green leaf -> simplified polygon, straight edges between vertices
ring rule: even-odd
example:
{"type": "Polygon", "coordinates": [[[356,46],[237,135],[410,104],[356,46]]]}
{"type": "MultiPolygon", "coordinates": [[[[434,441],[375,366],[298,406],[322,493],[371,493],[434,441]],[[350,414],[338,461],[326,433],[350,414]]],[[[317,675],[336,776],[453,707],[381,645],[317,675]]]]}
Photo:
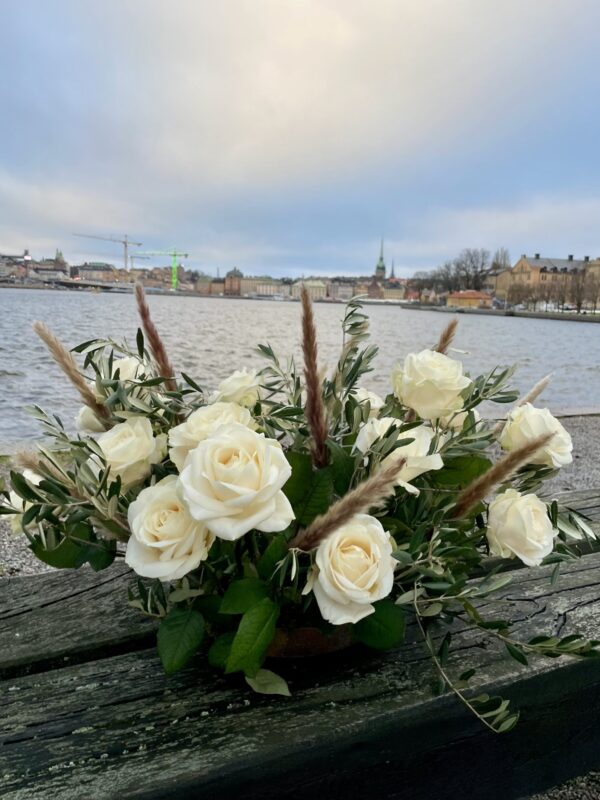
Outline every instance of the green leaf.
{"type": "Polygon", "coordinates": [[[196,391],[202,395],[203,392],[202,388],[190,377],[186,374],[182,372],[181,374],[185,382],[190,386],[196,391]]]}
{"type": "Polygon", "coordinates": [[[280,611],[279,607],[269,598],[265,598],[250,609],[242,618],[234,639],[226,666],[226,673],[241,671],[252,677],[256,675],[262,664],[268,647],[275,633],[275,627],[280,611]]]}
{"type": "Polygon", "coordinates": [[[263,694],[276,695],[291,696],[287,682],[280,676],[269,670],[263,669],[259,669],[254,678],[246,676],[246,681],[255,692],[263,694]]]}
{"type": "Polygon", "coordinates": [[[392,648],[401,644],[404,639],[406,622],[404,610],[389,599],[385,599],[374,604],[375,611],[354,625],[354,635],[357,640],[370,647],[383,650],[392,648]]]}
{"type": "Polygon", "coordinates": [[[231,649],[232,644],[235,636],[235,632],[231,631],[219,636],[213,643],[208,652],[208,661],[211,666],[223,669],[225,668],[231,649]]]}
{"type": "Polygon", "coordinates": [[[31,487],[25,478],[19,473],[11,470],[10,474],[10,478],[12,486],[18,496],[27,501],[34,502],[39,502],[42,500],[39,496],[31,487]]]}
{"type": "Polygon", "coordinates": [[[524,652],[519,648],[515,646],[508,642],[505,642],[506,649],[513,659],[514,659],[521,664],[527,666],[528,664],[528,660],[524,652]]]}
{"type": "Polygon", "coordinates": [[[257,578],[249,577],[231,583],[225,593],[220,608],[220,613],[225,614],[243,614],[267,596],[268,592],[267,587],[262,581],[257,578]]]}
{"type": "Polygon", "coordinates": [[[41,510],[42,506],[38,504],[35,504],[26,509],[23,514],[21,526],[25,527],[35,520],[39,514],[41,510]]]}
{"type": "Polygon", "coordinates": [[[220,610],[222,599],[219,595],[202,595],[194,599],[193,603],[193,607],[201,613],[204,618],[209,624],[217,626],[219,628],[235,627],[235,621],[230,616],[222,615],[220,610]]]}
{"type": "Polygon", "coordinates": [[[138,328],[136,336],[136,341],[138,353],[141,359],[145,358],[144,357],[144,335],[142,329],[138,328]]]}
{"type": "Polygon", "coordinates": [[[338,496],[343,496],[348,492],[355,470],[355,458],[349,454],[347,450],[332,440],[328,440],[327,445],[331,455],[331,461],[333,469],[333,476],[334,490],[338,496]]]}
{"type": "Polygon", "coordinates": [[[270,580],[274,572],[278,562],[284,558],[288,551],[288,545],[285,535],[280,534],[271,540],[269,544],[258,561],[256,565],[259,576],[266,580],[270,580]]]}
{"type": "Polygon", "coordinates": [[[190,608],[174,608],[160,622],[157,639],[159,655],[164,669],[167,674],[171,674],[182,668],[198,649],[202,641],[204,630],[204,619],[200,613],[190,608]]]}
{"type": "Polygon", "coordinates": [[[36,557],[45,563],[55,568],[64,569],[75,569],[80,567],[86,562],[87,558],[85,549],[79,544],[68,538],[63,538],[56,546],[52,547],[45,546],[41,539],[36,537],[30,546],[36,557]]]}
{"type": "Polygon", "coordinates": [[[333,495],[333,478],[331,466],[326,468],[313,472],[312,480],[302,501],[295,510],[297,521],[303,526],[307,526],[319,515],[325,513],[328,509],[331,503],[333,495]]]}
{"type": "Polygon", "coordinates": [[[86,549],[87,558],[86,559],[94,571],[100,571],[110,566],[116,558],[116,540],[110,541],[102,542],[102,546],[91,546],[86,549]]]}
{"type": "Polygon", "coordinates": [[[292,474],[282,489],[294,509],[302,502],[312,481],[313,470],[311,456],[305,453],[287,452],[286,457],[292,469],[292,474]]]}
{"type": "Polygon", "coordinates": [[[467,455],[449,459],[444,461],[444,469],[437,471],[434,475],[434,480],[438,485],[465,486],[471,483],[477,478],[489,470],[492,465],[490,460],[481,456],[467,455]]]}
{"type": "Polygon", "coordinates": [[[430,603],[424,610],[419,611],[421,617],[430,617],[437,616],[443,609],[443,604],[438,602],[430,603]]]}

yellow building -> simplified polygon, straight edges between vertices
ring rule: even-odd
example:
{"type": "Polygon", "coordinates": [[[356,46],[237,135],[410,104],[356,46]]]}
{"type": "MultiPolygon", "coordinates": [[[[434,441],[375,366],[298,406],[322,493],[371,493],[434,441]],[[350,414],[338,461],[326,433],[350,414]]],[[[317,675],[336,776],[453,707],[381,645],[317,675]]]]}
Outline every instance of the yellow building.
{"type": "Polygon", "coordinates": [[[393,284],[388,281],[384,283],[383,291],[383,295],[384,299],[399,300],[405,299],[406,295],[406,286],[399,283],[393,284]]]}
{"type": "Polygon", "coordinates": [[[482,288],[485,291],[502,300],[507,300],[508,292],[512,278],[512,268],[506,268],[508,269],[490,270],[485,276],[482,288]]]}
{"type": "Polygon", "coordinates": [[[490,295],[486,293],[473,290],[466,290],[458,292],[450,293],[447,299],[447,305],[451,307],[462,308],[491,308],[492,304],[492,299],[490,295]]]}
{"type": "Polygon", "coordinates": [[[521,256],[511,271],[511,276],[507,296],[510,301],[516,303],[526,303],[549,302],[561,305],[575,301],[573,295],[577,293],[577,285],[584,283],[588,276],[600,277],[600,259],[592,259],[588,256],[576,260],[572,254],[565,258],[544,258],[536,253],[533,257],[521,256]]]}
{"type": "Polygon", "coordinates": [[[327,287],[324,281],[313,279],[303,280],[297,281],[292,285],[291,294],[293,298],[299,299],[303,285],[305,286],[311,299],[314,300],[318,300],[326,298],[327,294],[327,287]]]}

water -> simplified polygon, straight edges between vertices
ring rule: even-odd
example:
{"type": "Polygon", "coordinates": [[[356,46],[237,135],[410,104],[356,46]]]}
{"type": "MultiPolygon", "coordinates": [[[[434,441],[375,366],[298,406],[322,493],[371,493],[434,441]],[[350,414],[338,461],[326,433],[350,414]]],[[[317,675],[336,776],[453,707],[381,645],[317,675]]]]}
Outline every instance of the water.
{"type": "MultiPolygon", "coordinates": [[[[133,345],[138,324],[134,296],[34,290],[1,290],[0,295],[0,447],[6,449],[37,434],[37,427],[24,408],[33,402],[60,415],[66,423],[74,416],[80,403],[30,327],[36,319],[45,322],[69,347],[95,337],[127,338],[133,345]]],[[[462,315],[454,347],[468,352],[459,356],[471,374],[479,374],[497,364],[519,364],[514,383],[524,392],[549,371],[555,374],[541,401],[553,408],[600,406],[600,326],[564,321],[462,315]]],[[[269,341],[282,356],[292,351],[299,355],[299,303],[161,296],[149,296],[150,308],[176,367],[197,379],[204,387],[211,388],[236,368],[264,363],[254,349],[256,343],[269,341]]],[[[433,345],[450,317],[436,312],[406,310],[396,306],[367,306],[374,341],[381,347],[375,370],[364,384],[383,395],[389,391],[389,375],[394,363],[408,352],[433,345]]],[[[341,340],[340,323],[344,306],[315,304],[321,361],[330,367],[336,362],[341,340]]]]}

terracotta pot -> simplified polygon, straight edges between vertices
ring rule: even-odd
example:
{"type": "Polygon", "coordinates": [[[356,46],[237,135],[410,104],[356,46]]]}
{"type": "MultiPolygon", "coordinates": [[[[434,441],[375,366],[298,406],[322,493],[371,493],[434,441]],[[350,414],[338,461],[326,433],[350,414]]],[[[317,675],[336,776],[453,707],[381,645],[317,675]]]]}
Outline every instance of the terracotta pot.
{"type": "Polygon", "coordinates": [[[353,642],[350,626],[344,625],[336,628],[330,632],[325,632],[315,627],[303,627],[290,630],[277,629],[274,637],[267,652],[267,656],[277,658],[301,658],[325,655],[349,647],[353,642]]]}

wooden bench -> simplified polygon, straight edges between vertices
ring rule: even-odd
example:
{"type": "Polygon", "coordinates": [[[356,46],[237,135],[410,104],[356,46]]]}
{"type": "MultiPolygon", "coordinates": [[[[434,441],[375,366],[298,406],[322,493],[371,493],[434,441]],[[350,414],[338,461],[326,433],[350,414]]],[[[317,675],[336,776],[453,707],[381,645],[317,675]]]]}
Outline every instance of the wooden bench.
{"type": "MultiPolygon", "coordinates": [[[[181,673],[167,679],[154,649],[154,625],[126,605],[127,569],[121,564],[98,574],[86,570],[7,579],[0,583],[0,670],[2,677],[0,768],[0,796],[3,800],[137,798],[390,798],[439,800],[445,798],[518,798],[600,766],[600,659],[543,659],[523,668],[495,646],[483,646],[481,634],[467,629],[455,637],[448,668],[457,672],[476,665],[475,687],[511,698],[522,710],[521,720],[513,732],[497,736],[484,729],[451,694],[433,698],[429,687],[435,673],[413,629],[401,650],[380,655],[357,648],[322,659],[279,662],[274,667],[289,680],[292,698],[255,696],[240,677],[224,678],[198,659],[181,673]]],[[[500,604],[482,603],[484,611],[518,620],[515,631],[524,637],[541,633],[578,631],[600,639],[600,554],[591,554],[563,569],[558,583],[550,585],[550,569],[516,570],[500,604]]],[[[600,491],[569,493],[569,504],[593,518],[600,532],[600,491]]]]}

